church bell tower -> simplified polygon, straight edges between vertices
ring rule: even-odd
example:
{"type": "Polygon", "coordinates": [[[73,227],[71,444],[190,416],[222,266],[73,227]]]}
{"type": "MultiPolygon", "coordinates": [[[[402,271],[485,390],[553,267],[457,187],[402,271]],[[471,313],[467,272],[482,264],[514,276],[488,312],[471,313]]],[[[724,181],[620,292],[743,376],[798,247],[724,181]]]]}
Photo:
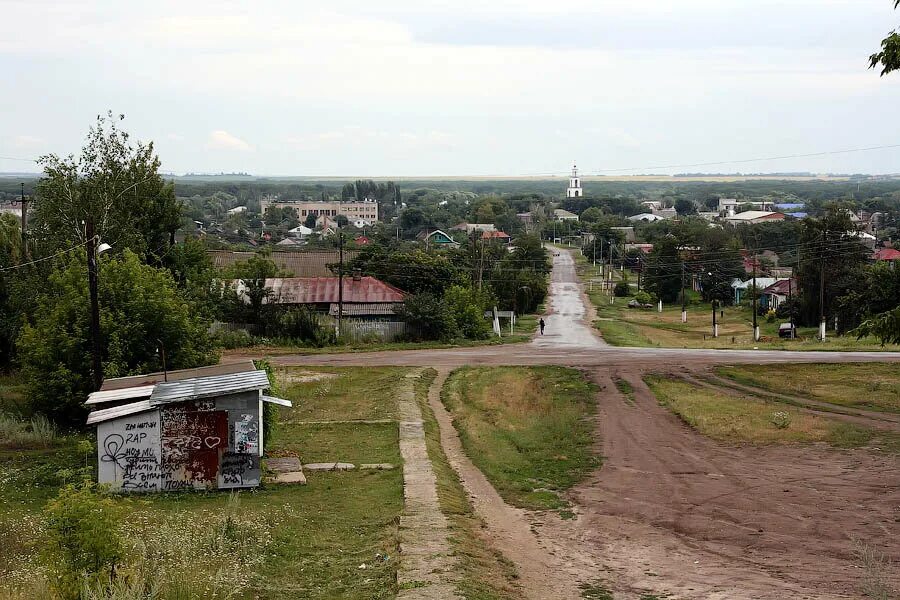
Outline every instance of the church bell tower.
{"type": "Polygon", "coordinates": [[[566,195],[567,198],[572,198],[583,197],[583,192],[580,178],[578,175],[577,165],[573,164],[566,195]]]}

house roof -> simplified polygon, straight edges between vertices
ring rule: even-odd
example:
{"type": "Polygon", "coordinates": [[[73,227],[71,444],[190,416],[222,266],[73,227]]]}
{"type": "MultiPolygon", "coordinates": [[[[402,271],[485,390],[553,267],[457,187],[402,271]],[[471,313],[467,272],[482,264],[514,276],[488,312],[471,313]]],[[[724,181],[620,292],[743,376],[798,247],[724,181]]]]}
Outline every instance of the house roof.
{"type": "MultiPolygon", "coordinates": [[[[314,277],[312,278],[274,278],[266,279],[265,286],[273,291],[274,302],[286,304],[313,304],[334,303],[339,301],[339,277],[314,277]]],[[[370,276],[365,276],[358,279],[346,275],[343,279],[343,293],[342,302],[347,303],[378,303],[382,302],[395,303],[403,302],[406,294],[402,290],[370,276]]],[[[236,283],[239,291],[243,291],[243,284],[239,279],[236,283]]]]}
{"type": "MultiPolygon", "coordinates": [[[[756,287],[761,291],[775,283],[778,279],[769,277],[756,277],[756,287]]],[[[731,287],[735,289],[750,289],[753,285],[753,278],[743,281],[736,280],[733,282],[731,287]]]]}
{"type": "Polygon", "coordinates": [[[564,209],[555,209],[554,214],[557,218],[570,219],[578,219],[578,215],[564,209]]]}
{"type": "Polygon", "coordinates": [[[270,384],[266,372],[262,370],[187,379],[179,381],[164,382],[156,384],[149,399],[150,406],[154,407],[164,404],[264,389],[268,388],[270,384]]]}
{"type": "Polygon", "coordinates": [[[891,261],[900,260],[900,251],[893,248],[883,248],[873,253],[872,258],[877,261],[891,261]]]}
{"type": "Polygon", "coordinates": [[[416,237],[422,241],[426,241],[435,236],[439,234],[447,238],[448,242],[439,242],[442,243],[456,243],[450,235],[445,232],[441,230],[437,229],[430,232],[426,230],[421,231],[416,237]]]}
{"type": "Polygon", "coordinates": [[[508,239],[511,237],[503,231],[482,231],[482,239],[508,239]]]}
{"type": "Polygon", "coordinates": [[[251,359],[237,362],[190,369],[173,370],[166,373],[158,372],[133,376],[106,379],[103,383],[99,392],[94,392],[91,397],[113,390],[120,390],[131,388],[149,386],[165,381],[175,381],[200,377],[255,371],[256,367],[251,359]]]}
{"type": "Polygon", "coordinates": [[[748,221],[762,219],[783,219],[785,215],[783,213],[768,211],[763,211],[749,210],[727,217],[726,220],[731,221],[748,221]]]}
{"type": "Polygon", "coordinates": [[[792,288],[795,292],[797,289],[797,284],[790,279],[780,279],[762,290],[762,293],[767,294],[787,295],[790,293],[792,288]]]}
{"type": "MultiPolygon", "coordinates": [[[[327,265],[339,263],[339,251],[297,251],[287,250],[272,252],[269,257],[280,269],[296,277],[313,277],[330,276],[334,274],[328,269],[327,265]]],[[[251,252],[235,252],[223,250],[214,250],[207,252],[216,268],[221,269],[232,265],[237,262],[247,261],[257,253],[251,252]]],[[[351,261],[358,255],[360,251],[344,249],[344,255],[345,261],[351,261]]]]}
{"type": "Polygon", "coordinates": [[[639,221],[643,221],[652,222],[660,220],[666,220],[662,216],[650,213],[643,213],[634,215],[627,217],[628,220],[634,222],[639,221]]]}

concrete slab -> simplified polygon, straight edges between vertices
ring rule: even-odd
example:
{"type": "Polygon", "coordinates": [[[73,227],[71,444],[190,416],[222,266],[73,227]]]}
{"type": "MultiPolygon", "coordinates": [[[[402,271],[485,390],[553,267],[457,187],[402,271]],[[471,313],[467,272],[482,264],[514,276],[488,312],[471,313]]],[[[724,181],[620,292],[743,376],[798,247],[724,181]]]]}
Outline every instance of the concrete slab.
{"type": "Polygon", "coordinates": [[[350,463],[330,462],[328,463],[313,463],[303,464],[302,468],[307,471],[346,471],[353,470],[357,467],[350,463]]]}

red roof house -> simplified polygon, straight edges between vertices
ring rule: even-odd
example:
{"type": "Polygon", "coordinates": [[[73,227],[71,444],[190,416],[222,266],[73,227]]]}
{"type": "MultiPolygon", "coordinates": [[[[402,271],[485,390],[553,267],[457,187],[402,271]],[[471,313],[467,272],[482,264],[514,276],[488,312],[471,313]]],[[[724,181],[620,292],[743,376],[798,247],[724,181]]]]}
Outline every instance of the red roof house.
{"type": "Polygon", "coordinates": [[[900,260],[900,250],[892,248],[882,248],[872,254],[872,259],[876,261],[895,261],[900,260]]]}
{"type": "Polygon", "coordinates": [[[510,243],[511,237],[503,231],[483,231],[481,238],[487,241],[496,240],[506,244],[510,243]]]}
{"type": "MultiPolygon", "coordinates": [[[[365,316],[394,314],[396,309],[405,299],[406,293],[391,285],[369,276],[348,276],[343,277],[343,293],[341,298],[339,294],[339,277],[283,278],[269,278],[265,280],[265,286],[272,293],[263,303],[286,305],[305,305],[319,312],[337,314],[337,306],[340,299],[343,304],[344,312],[356,316],[365,316]]],[[[239,295],[244,296],[245,287],[241,280],[236,280],[233,284],[239,295]]]]}

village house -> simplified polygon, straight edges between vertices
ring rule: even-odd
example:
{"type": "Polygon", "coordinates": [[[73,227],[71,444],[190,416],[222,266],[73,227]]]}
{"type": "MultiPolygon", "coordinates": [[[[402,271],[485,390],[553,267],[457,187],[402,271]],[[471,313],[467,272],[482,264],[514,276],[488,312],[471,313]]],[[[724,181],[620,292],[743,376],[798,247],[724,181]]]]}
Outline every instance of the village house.
{"type": "Polygon", "coordinates": [[[251,360],[239,363],[121,378],[107,379],[99,391],[90,394],[86,404],[91,409],[86,424],[97,426],[98,482],[121,492],[155,492],[181,490],[232,489],[258,486],[261,479],[260,460],[263,454],[263,402],[291,406],[291,402],[263,394],[270,384],[266,372],[255,368],[251,360]]]}
{"type": "Polygon", "coordinates": [[[785,214],[778,212],[754,210],[747,211],[731,215],[725,217],[725,221],[735,226],[743,224],[755,224],[774,221],[782,221],[786,219],[785,214]]]}
{"type": "MultiPolygon", "coordinates": [[[[342,333],[355,340],[366,335],[374,335],[386,341],[390,341],[406,332],[405,324],[397,314],[406,297],[406,292],[373,277],[355,273],[343,277],[343,293],[338,292],[341,288],[339,277],[285,278],[267,278],[264,284],[270,295],[263,299],[263,304],[283,306],[303,306],[319,314],[331,324],[335,324],[337,317],[341,316],[342,333]]],[[[246,288],[242,280],[236,280],[231,283],[239,295],[247,302],[246,288]]]]}
{"type": "Polygon", "coordinates": [[[427,231],[429,230],[423,230],[416,236],[418,241],[424,243],[426,247],[443,248],[457,248],[461,245],[453,239],[450,235],[441,230],[427,231]]]}
{"type": "Polygon", "coordinates": [[[502,231],[483,231],[480,238],[484,241],[498,241],[504,244],[508,245],[511,241],[511,236],[502,231]]]}
{"type": "MultiPolygon", "coordinates": [[[[753,290],[754,281],[752,278],[745,281],[738,279],[733,280],[731,286],[734,292],[734,303],[739,304],[747,298],[752,298],[751,294],[753,290]]],[[[756,289],[760,292],[759,300],[762,304],[763,300],[762,291],[777,282],[776,278],[766,277],[757,277],[755,280],[756,289]]],[[[760,305],[765,306],[765,304],[760,305]]]]}
{"type": "Polygon", "coordinates": [[[770,310],[776,310],[780,304],[786,301],[799,291],[797,282],[792,279],[781,279],[762,290],[763,305],[770,310]]]}
{"type": "Polygon", "coordinates": [[[555,209],[553,212],[555,219],[559,221],[578,221],[579,219],[578,215],[569,211],[562,209],[555,209]]]}

